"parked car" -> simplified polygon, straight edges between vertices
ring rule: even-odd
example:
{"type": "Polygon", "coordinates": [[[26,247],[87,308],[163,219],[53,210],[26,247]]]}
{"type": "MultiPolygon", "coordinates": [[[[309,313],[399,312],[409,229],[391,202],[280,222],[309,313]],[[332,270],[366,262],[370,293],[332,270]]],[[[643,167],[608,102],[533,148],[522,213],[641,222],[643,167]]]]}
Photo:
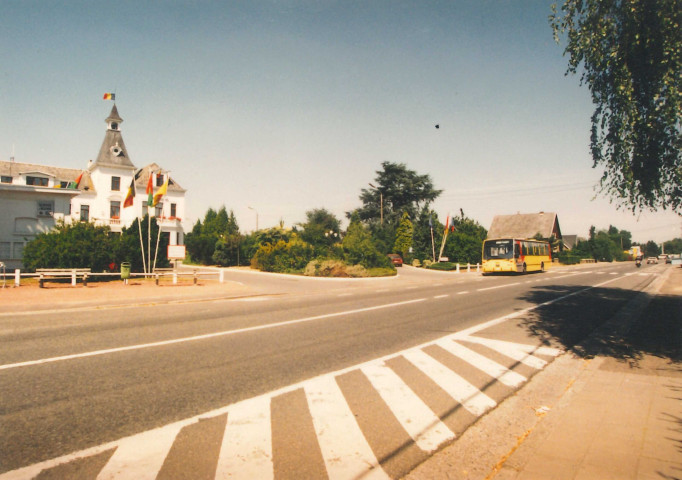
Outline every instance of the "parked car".
{"type": "Polygon", "coordinates": [[[388,254],[388,256],[395,267],[401,267],[403,264],[403,260],[400,255],[396,254],[388,254]]]}
{"type": "Polygon", "coordinates": [[[648,257],[646,263],[649,264],[658,264],[658,260],[657,257],[648,257]]]}

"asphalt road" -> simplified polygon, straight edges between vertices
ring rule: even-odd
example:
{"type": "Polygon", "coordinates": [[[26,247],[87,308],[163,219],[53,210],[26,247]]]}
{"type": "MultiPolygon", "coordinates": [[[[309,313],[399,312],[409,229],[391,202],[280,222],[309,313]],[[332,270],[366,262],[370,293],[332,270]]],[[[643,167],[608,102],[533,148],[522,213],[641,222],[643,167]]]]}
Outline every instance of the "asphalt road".
{"type": "MultiPolygon", "coordinates": [[[[425,344],[514,313],[516,317],[493,324],[480,333],[485,338],[568,349],[620,309],[635,292],[644,288],[663,265],[635,267],[631,263],[559,268],[544,274],[485,277],[475,273],[458,275],[403,268],[397,278],[356,280],[325,280],[227,272],[228,279],[248,286],[249,294],[240,298],[149,305],[142,302],[102,309],[90,307],[0,316],[0,473],[6,472],[120,439],[228,406],[333,372],[346,372],[336,381],[345,391],[358,391],[361,399],[372,398],[352,371],[353,367],[425,344]]],[[[394,453],[377,455],[389,477],[398,478],[424,459],[424,455],[407,453],[394,460],[394,453]]],[[[479,387],[498,401],[515,391],[481,378],[479,387]]],[[[292,477],[305,473],[280,460],[277,466],[292,477]]],[[[407,378],[408,367],[391,358],[391,367],[407,378]]],[[[510,361],[510,369],[529,377],[533,371],[510,361]]],[[[448,426],[458,434],[476,418],[448,426]]],[[[273,399],[272,413],[289,418],[278,405],[273,399]]],[[[356,413],[367,402],[348,400],[356,413]]],[[[431,345],[424,350],[437,358],[439,354],[431,345]]]]}

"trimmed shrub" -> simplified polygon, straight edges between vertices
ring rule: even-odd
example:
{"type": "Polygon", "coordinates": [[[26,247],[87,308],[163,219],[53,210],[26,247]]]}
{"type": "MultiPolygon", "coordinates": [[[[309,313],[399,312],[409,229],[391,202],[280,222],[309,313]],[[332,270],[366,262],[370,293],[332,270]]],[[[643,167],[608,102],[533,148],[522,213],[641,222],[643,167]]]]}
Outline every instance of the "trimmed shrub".
{"type": "Polygon", "coordinates": [[[295,236],[293,236],[289,241],[279,240],[275,244],[267,243],[259,247],[251,261],[252,267],[267,272],[290,273],[301,273],[309,262],[313,255],[313,247],[295,236]]]}
{"type": "Polygon", "coordinates": [[[451,271],[456,269],[457,268],[457,264],[456,263],[448,262],[437,262],[439,263],[434,263],[430,264],[427,268],[435,270],[444,271],[451,271]]]}

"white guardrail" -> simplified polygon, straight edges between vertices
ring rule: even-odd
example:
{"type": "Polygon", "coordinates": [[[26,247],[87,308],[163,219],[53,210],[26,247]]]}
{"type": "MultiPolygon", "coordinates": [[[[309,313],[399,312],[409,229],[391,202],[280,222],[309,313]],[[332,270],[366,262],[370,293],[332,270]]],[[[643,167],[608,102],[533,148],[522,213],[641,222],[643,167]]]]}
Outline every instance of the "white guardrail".
{"type": "MultiPolygon", "coordinates": [[[[222,272],[200,271],[196,268],[191,271],[162,271],[150,273],[130,273],[130,278],[135,277],[155,279],[158,286],[160,278],[171,277],[173,284],[177,284],[180,277],[192,277],[194,283],[196,284],[199,278],[213,277],[217,279],[223,284],[224,278],[222,272]]],[[[13,279],[13,285],[17,287],[21,285],[21,278],[40,278],[41,273],[21,273],[20,269],[16,269],[13,273],[6,274],[1,265],[0,267],[0,285],[3,287],[13,279]]],[[[88,280],[91,281],[98,277],[114,277],[121,279],[122,277],[120,272],[106,272],[98,273],[88,273],[88,280]]],[[[63,276],[65,278],[72,278],[71,274],[63,276]]],[[[74,284],[72,279],[72,286],[74,284]]]]}

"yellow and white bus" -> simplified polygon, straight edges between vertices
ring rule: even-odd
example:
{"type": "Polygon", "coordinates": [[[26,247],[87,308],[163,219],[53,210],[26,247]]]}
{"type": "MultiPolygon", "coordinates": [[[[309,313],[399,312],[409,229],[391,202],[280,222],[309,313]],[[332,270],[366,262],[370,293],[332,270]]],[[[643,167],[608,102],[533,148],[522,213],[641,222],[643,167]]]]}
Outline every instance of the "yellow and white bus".
{"type": "Polygon", "coordinates": [[[501,238],[499,239],[486,239],[483,244],[482,255],[482,263],[483,273],[509,272],[524,273],[534,271],[544,271],[548,269],[552,261],[550,244],[546,241],[527,239],[501,238]]]}

